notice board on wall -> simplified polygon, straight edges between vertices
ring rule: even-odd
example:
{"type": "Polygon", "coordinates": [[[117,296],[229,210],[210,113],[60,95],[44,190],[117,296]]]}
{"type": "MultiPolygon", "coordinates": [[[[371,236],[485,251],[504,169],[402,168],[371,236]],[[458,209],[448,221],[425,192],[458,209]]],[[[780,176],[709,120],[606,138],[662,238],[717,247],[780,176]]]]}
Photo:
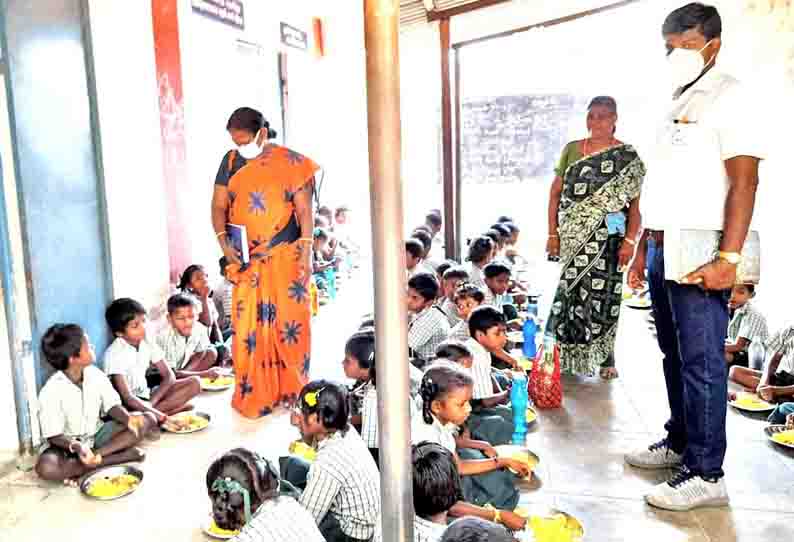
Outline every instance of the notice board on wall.
{"type": "Polygon", "coordinates": [[[462,179],[464,183],[506,183],[525,182],[538,178],[547,179],[552,173],[562,149],[567,142],[571,122],[583,123],[583,113],[586,108],[586,100],[566,93],[486,97],[465,100],[461,106],[461,163],[462,179]]]}

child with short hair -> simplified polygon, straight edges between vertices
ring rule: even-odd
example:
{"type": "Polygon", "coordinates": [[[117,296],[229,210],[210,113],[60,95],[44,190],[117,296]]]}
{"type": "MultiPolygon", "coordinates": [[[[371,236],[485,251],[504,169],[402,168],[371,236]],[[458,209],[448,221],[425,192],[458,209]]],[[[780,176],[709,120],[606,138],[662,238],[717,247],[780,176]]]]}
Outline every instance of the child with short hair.
{"type": "MultiPolygon", "coordinates": [[[[218,287],[214,289],[212,297],[218,313],[218,324],[221,331],[222,339],[227,342],[232,333],[232,303],[234,284],[227,279],[226,268],[229,262],[225,256],[219,259],[220,276],[223,278],[218,287]]],[[[219,362],[225,361],[219,357],[219,362]]],[[[231,349],[226,348],[227,352],[231,349]]]]}
{"type": "Polygon", "coordinates": [[[469,274],[469,282],[484,289],[486,288],[482,270],[493,258],[494,254],[495,244],[489,237],[483,236],[476,238],[470,243],[466,260],[469,262],[468,270],[469,274]]]}
{"type": "Polygon", "coordinates": [[[485,294],[482,288],[472,283],[463,283],[456,291],[454,297],[458,315],[461,320],[450,330],[449,339],[465,342],[471,338],[469,327],[468,320],[473,310],[483,304],[485,298],[485,294]]]}
{"type": "MultiPolygon", "coordinates": [[[[452,453],[441,445],[434,442],[423,442],[412,447],[411,454],[413,481],[413,496],[415,516],[413,542],[438,542],[446,529],[448,512],[458,502],[463,501],[460,476],[452,453]]],[[[379,524],[372,542],[380,542],[382,538],[382,530],[379,524]]]]}
{"type": "Polygon", "coordinates": [[[439,359],[447,359],[460,365],[466,369],[471,369],[473,362],[473,355],[471,351],[464,343],[452,340],[448,340],[440,344],[436,352],[436,357],[439,359]]]}
{"type": "Polygon", "coordinates": [[[209,286],[208,276],[204,266],[194,264],[187,267],[181,276],[177,289],[184,293],[195,297],[197,303],[200,308],[199,320],[208,330],[211,343],[223,345],[223,337],[218,324],[219,315],[214,303],[210,299],[213,294],[209,286]]]}
{"type": "Polygon", "coordinates": [[[105,353],[105,371],[121,397],[123,405],[130,410],[152,413],[160,424],[166,423],[170,416],[193,408],[189,401],[201,392],[199,377],[195,376],[177,380],[172,369],[166,364],[163,351],[155,344],[147,341],[145,326],[145,310],[141,304],[131,298],[121,298],[112,302],[107,309],[105,316],[109,327],[115,338],[105,353]]]}
{"type": "Polygon", "coordinates": [[[444,283],[443,282],[443,276],[445,272],[449,269],[458,265],[455,261],[451,260],[445,260],[439,264],[436,268],[436,276],[440,284],[444,283]]]}
{"type": "Polygon", "coordinates": [[[184,294],[175,294],[168,299],[167,306],[169,324],[156,338],[156,344],[163,351],[166,364],[174,371],[177,380],[194,376],[216,380],[222,373],[215,367],[217,360],[217,352],[210,342],[206,327],[196,320],[194,299],[184,294]]]}
{"type": "Polygon", "coordinates": [[[130,413],[122,406],[120,398],[103,372],[93,365],[95,358],[93,346],[84,330],[76,324],[56,324],[45,332],[41,344],[43,356],[56,371],[47,381],[39,394],[39,418],[42,438],[47,442],[34,467],[40,478],[50,481],[66,481],[70,486],[78,478],[95,469],[128,462],[145,460],[143,451],[135,447],[147,433],[156,428],[157,422],[151,414],[130,413]],[[102,422],[103,415],[109,417],[111,421],[102,422]]]}
{"type": "Polygon", "coordinates": [[[472,374],[474,379],[473,404],[473,412],[468,425],[474,438],[498,445],[510,442],[514,428],[512,418],[512,410],[506,406],[510,400],[509,391],[494,392],[494,382],[492,378],[492,360],[490,352],[503,350],[506,342],[506,323],[503,315],[491,306],[481,306],[473,311],[469,319],[469,325],[471,337],[465,344],[473,354],[472,374]]]}
{"type": "Polygon", "coordinates": [[[427,260],[429,256],[430,251],[432,247],[432,234],[420,228],[416,228],[411,234],[411,238],[419,240],[422,244],[424,249],[423,260],[427,260]]]}
{"type": "Polygon", "coordinates": [[[436,273],[434,271],[424,264],[424,246],[420,240],[412,238],[405,241],[406,261],[406,275],[407,279],[411,279],[414,276],[421,273],[436,273]]]}
{"type": "Polygon", "coordinates": [[[772,357],[762,372],[748,368],[735,366],[730,369],[729,380],[739,384],[755,392],[763,399],[767,401],[787,401],[794,397],[794,325],[781,331],[770,338],[766,344],[767,351],[772,353],[772,357]]]}
{"type": "Polygon", "coordinates": [[[447,317],[450,327],[457,325],[461,320],[454,300],[456,291],[461,284],[467,282],[469,277],[465,267],[459,266],[448,268],[444,273],[441,283],[441,292],[442,296],[439,306],[447,317]]]}
{"type": "Polygon", "coordinates": [[[210,465],[206,474],[206,488],[212,504],[212,514],[214,522],[219,528],[230,531],[241,531],[233,538],[237,542],[325,542],[312,516],[295,499],[300,495],[289,483],[281,479],[278,472],[269,460],[245,448],[237,448],[225,453],[210,465]]]}
{"type": "Polygon", "coordinates": [[[765,341],[768,336],[768,330],[766,320],[762,314],[755,308],[751,301],[755,296],[755,286],[751,284],[737,284],[732,289],[729,306],[734,312],[728,327],[725,350],[725,358],[729,366],[749,367],[748,350],[750,345],[754,340],[765,341]]]}
{"type": "Polygon", "coordinates": [[[308,383],[300,393],[297,408],[292,420],[299,428],[303,440],[318,450],[309,470],[306,486],[299,501],[312,515],[327,542],[351,542],[371,540],[379,513],[380,494],[378,470],[369,451],[357,432],[349,424],[348,398],[346,389],[341,385],[323,380],[308,383]]]}
{"type": "Polygon", "coordinates": [[[484,305],[490,305],[502,313],[504,313],[505,296],[510,282],[511,274],[510,268],[506,264],[495,262],[491,262],[483,268],[484,280],[486,284],[484,305]]]}
{"type": "Polygon", "coordinates": [[[326,293],[333,300],[336,295],[336,276],[337,260],[325,260],[325,253],[330,236],[327,230],[320,228],[316,228],[313,233],[313,273],[317,287],[326,293]]]}
{"type": "Polygon", "coordinates": [[[413,314],[408,331],[408,346],[413,353],[413,357],[426,361],[432,359],[439,344],[445,340],[449,333],[449,324],[443,311],[438,308],[435,303],[439,290],[439,285],[434,275],[427,273],[414,275],[408,282],[407,304],[409,312],[413,314]]]}
{"type": "Polygon", "coordinates": [[[527,464],[509,458],[497,457],[489,450],[491,457],[482,456],[478,458],[464,459],[457,454],[457,435],[460,426],[466,423],[471,410],[469,403],[472,395],[472,379],[467,373],[452,364],[437,362],[427,369],[423,378],[421,392],[423,407],[422,417],[416,419],[412,426],[412,443],[419,444],[426,441],[436,443],[447,449],[454,456],[461,479],[465,502],[459,501],[449,509],[449,515],[455,517],[470,515],[502,523],[513,530],[522,530],[527,521],[512,512],[518,501],[518,492],[515,487],[516,476],[504,469],[512,469],[522,477],[528,474],[527,464]],[[492,505],[493,509],[484,508],[485,504],[492,505]]]}

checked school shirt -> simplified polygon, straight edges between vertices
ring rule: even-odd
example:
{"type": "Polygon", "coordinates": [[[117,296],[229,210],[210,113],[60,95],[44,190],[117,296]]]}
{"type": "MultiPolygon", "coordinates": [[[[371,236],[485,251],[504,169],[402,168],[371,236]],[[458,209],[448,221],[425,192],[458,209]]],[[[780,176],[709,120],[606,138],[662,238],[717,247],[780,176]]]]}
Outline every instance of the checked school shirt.
{"type": "Polygon", "coordinates": [[[264,502],[249,523],[245,525],[239,534],[234,538],[235,542],[325,542],[324,538],[320,532],[316,523],[310,513],[291,497],[281,496],[264,502]]]}
{"type": "Polygon", "coordinates": [[[414,351],[415,355],[425,360],[433,360],[436,356],[436,351],[439,345],[446,340],[450,329],[448,321],[444,312],[436,306],[431,306],[416,314],[409,325],[408,336],[408,346],[414,351]]]}
{"type": "Polygon", "coordinates": [[[306,487],[301,496],[300,503],[312,514],[318,526],[327,514],[332,514],[345,534],[354,539],[368,540],[373,536],[376,522],[380,512],[379,472],[373,458],[363,440],[352,426],[343,431],[337,431],[318,444],[317,455],[309,470],[306,487]]]}
{"type": "Polygon", "coordinates": [[[744,338],[751,342],[757,339],[764,341],[768,338],[768,330],[766,320],[762,314],[756,310],[752,304],[748,302],[743,307],[736,309],[729,325],[727,335],[728,339],[735,343],[739,338],[744,338]]]}
{"type": "Polygon", "coordinates": [[[769,359],[777,353],[781,353],[782,357],[778,367],[778,373],[786,373],[794,375],[794,325],[781,331],[772,336],[766,343],[767,355],[769,359]]]}

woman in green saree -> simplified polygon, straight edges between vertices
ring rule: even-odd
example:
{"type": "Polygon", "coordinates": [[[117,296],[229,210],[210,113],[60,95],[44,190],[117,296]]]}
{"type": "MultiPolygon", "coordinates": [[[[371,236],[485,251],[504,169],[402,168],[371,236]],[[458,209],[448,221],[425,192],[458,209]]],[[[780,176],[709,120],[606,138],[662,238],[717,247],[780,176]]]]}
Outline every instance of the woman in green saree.
{"type": "Polygon", "coordinates": [[[591,376],[600,368],[600,376],[607,380],[618,377],[614,357],[614,344],[622,300],[623,272],[633,258],[637,235],[640,227],[639,199],[646,168],[634,148],[615,139],[614,135],[617,118],[617,107],[614,98],[602,96],[593,99],[588,108],[587,125],[591,136],[586,139],[569,143],[564,149],[551,190],[549,208],[549,235],[547,251],[551,257],[560,257],[561,275],[546,328],[555,338],[560,348],[561,369],[564,373],[591,376]]]}

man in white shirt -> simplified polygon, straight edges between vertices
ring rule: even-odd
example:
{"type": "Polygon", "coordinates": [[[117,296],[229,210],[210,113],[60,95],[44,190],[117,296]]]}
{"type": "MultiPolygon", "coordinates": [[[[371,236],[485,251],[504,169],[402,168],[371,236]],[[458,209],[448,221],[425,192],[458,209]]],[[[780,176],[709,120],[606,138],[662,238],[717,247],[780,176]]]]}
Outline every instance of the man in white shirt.
{"type": "Polygon", "coordinates": [[[726,449],[727,366],[724,360],[724,343],[729,319],[727,302],[734,283],[742,248],[751,223],[758,180],[758,162],[764,157],[762,129],[749,101],[743,100],[743,87],[736,79],[719,71],[716,64],[721,47],[722,22],[716,8],[693,2],[669,14],[662,27],[675,90],[671,110],[659,134],[642,195],[641,208],[645,230],[629,274],[629,283],[636,288],[642,284],[647,263],[659,346],[664,354],[664,369],[671,415],[665,426],[668,437],[644,450],[625,455],[628,463],[636,467],[659,470],[682,466],[680,472],[645,495],[647,503],[667,510],[685,511],[704,506],[727,505],[729,501],[722,467],[726,449]],[[683,229],[698,230],[721,230],[723,234],[718,257],[677,283],[664,279],[665,237],[671,245],[683,229]]]}

